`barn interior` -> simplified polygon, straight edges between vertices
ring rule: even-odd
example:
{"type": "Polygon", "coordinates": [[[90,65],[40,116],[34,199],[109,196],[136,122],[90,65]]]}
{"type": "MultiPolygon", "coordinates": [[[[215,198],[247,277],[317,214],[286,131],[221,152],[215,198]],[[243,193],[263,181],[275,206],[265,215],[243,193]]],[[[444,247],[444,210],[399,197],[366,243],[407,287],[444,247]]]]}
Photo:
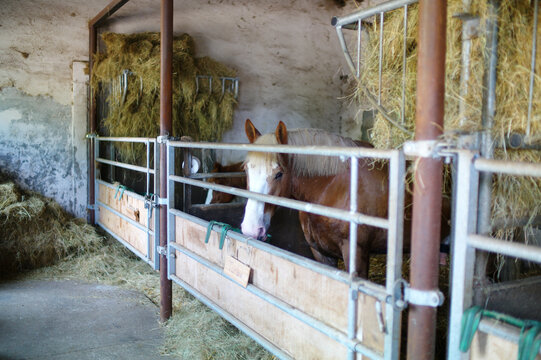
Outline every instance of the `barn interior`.
{"type": "MultiPolygon", "coordinates": [[[[160,4],[149,0],[75,2],[7,0],[0,10],[0,224],[0,267],[3,279],[0,294],[28,281],[71,280],[117,286],[142,292],[158,325],[157,309],[161,304],[159,239],[160,218],[152,203],[159,192],[160,141],[163,131],[160,33],[163,20],[160,4]],[[96,28],[96,51],[93,55],[89,26],[96,28]],[[138,142],[107,140],[107,138],[139,138],[138,142]],[[144,229],[144,236],[127,229],[130,225],[144,229]],[[120,212],[126,220],[113,218],[120,212]]],[[[279,120],[289,128],[317,128],[374,145],[376,149],[404,150],[404,143],[415,139],[417,99],[418,5],[407,4],[395,11],[371,17],[358,27],[340,29],[359,70],[357,81],[330,20],[387,3],[380,0],[342,1],[175,1],[172,14],[172,126],[166,141],[246,144],[245,119],[250,119],[262,133],[273,133],[279,120]]],[[[445,61],[445,114],[441,142],[480,153],[485,158],[539,165],[541,144],[540,62],[535,43],[539,32],[536,1],[447,1],[447,51],[445,61]],[[498,7],[496,70],[490,74],[491,15],[495,2],[498,7]],[[469,43],[469,77],[464,84],[465,43],[469,43]],[[490,99],[490,76],[498,82],[490,99]]],[[[255,335],[194,294],[174,282],[173,317],[160,328],[164,335],[150,335],[154,342],[143,356],[172,356],[178,358],[311,358],[314,353],[300,345],[294,351],[270,336],[255,335]]],[[[541,312],[536,300],[541,293],[540,264],[508,256],[478,252],[471,304],[518,319],[541,322],[541,312]]],[[[532,176],[521,178],[498,174],[488,176],[488,194],[477,213],[479,233],[535,247],[541,243],[541,178],[532,176]]],[[[215,221],[240,229],[246,202],[240,195],[225,204],[208,204],[206,188],[177,184],[169,195],[168,206],[197,218],[189,231],[215,221]]],[[[216,166],[243,162],[247,150],[191,148],[190,152],[174,148],[175,160],[168,163],[176,175],[201,179],[216,166]]],[[[270,225],[268,244],[294,254],[295,262],[315,261],[294,208],[279,207],[270,225]]],[[[447,332],[452,280],[451,262],[442,255],[438,281],[446,300],[438,310],[434,358],[444,358],[448,354],[447,332]]],[[[369,280],[383,286],[386,280],[386,254],[372,254],[369,280]]],[[[452,202],[457,181],[450,156],[443,170],[443,197],[452,202]]],[[[487,348],[495,340],[476,335],[470,358],[490,358],[497,350],[487,348]]],[[[219,244],[221,232],[210,223],[204,243],[219,244]]],[[[401,329],[401,356],[406,357],[407,317],[403,315],[401,329]]],[[[406,191],[412,191],[417,162],[407,166],[406,191]]],[[[409,281],[411,258],[405,253],[400,277],[409,281]]],[[[522,339],[514,329],[505,339],[513,343],[512,355],[522,339]]],[[[365,340],[386,354],[382,339],[365,340]]],[[[6,357],[17,357],[17,346],[10,347],[6,357]]],[[[336,276],[348,276],[341,261],[336,276]]],[[[56,349],[48,348],[50,359],[60,355],[56,349]]],[[[217,264],[226,269],[220,258],[210,258],[217,264]]],[[[441,249],[448,252],[452,244],[444,244],[441,249]]],[[[192,235],[203,243],[204,235],[192,235]]],[[[182,252],[172,248],[178,259],[182,252]]]]}

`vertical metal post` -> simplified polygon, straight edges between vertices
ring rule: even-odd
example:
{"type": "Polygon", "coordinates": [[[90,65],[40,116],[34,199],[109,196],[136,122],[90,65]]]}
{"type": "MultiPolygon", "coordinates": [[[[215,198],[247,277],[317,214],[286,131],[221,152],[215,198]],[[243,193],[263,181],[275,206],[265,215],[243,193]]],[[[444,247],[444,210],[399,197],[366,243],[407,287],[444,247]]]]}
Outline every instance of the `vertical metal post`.
{"type": "MultiPolygon", "coordinates": [[[[173,0],[161,0],[161,58],[160,81],[160,136],[169,136],[172,131],[172,55],[173,33],[173,0]]],[[[172,283],[167,276],[167,257],[163,252],[160,256],[160,293],[161,297],[160,306],[160,315],[162,323],[171,317],[172,313],[172,283]]],[[[160,198],[165,200],[168,196],[167,189],[168,174],[167,159],[167,148],[165,143],[160,143],[160,198]]],[[[167,206],[162,204],[160,207],[160,244],[161,248],[167,248],[167,206]]]]}
{"type": "MultiPolygon", "coordinates": [[[[459,115],[459,122],[460,126],[464,125],[466,121],[466,99],[468,92],[468,86],[470,74],[471,41],[472,37],[468,30],[468,20],[463,19],[462,24],[462,54],[461,65],[460,90],[459,115]]],[[[471,6],[470,0],[463,0],[463,13],[469,13],[471,6]]]]}
{"type": "Polygon", "coordinates": [[[531,130],[531,122],[532,104],[534,88],[535,74],[536,61],[537,49],[537,35],[538,13],[538,0],[534,0],[534,7],[532,37],[531,67],[530,72],[530,82],[528,104],[528,113],[527,118],[526,137],[529,138],[531,130]]]}
{"type": "MultiPolygon", "coordinates": [[[[405,185],[405,160],[403,151],[396,151],[391,157],[389,163],[389,184],[388,215],[389,221],[386,277],[386,290],[389,295],[397,291],[396,286],[397,281],[402,279],[403,230],[404,205],[405,185]]],[[[386,331],[384,347],[385,359],[399,359],[401,316],[401,311],[397,310],[391,302],[386,305],[386,331]]],[[[395,293],[395,298],[399,298],[399,294],[395,293]]]]}
{"type": "MultiPolygon", "coordinates": [[[[349,233],[349,254],[350,294],[348,302],[348,338],[352,340],[356,338],[357,333],[358,289],[351,284],[356,275],[357,253],[357,224],[354,222],[350,222],[349,233]]],[[[353,156],[349,159],[351,160],[350,173],[350,213],[357,213],[358,172],[358,159],[353,156]]],[[[352,349],[348,349],[348,359],[352,360],[356,359],[356,352],[352,349]]]]}
{"type": "MultiPolygon", "coordinates": [[[[91,210],[92,217],[94,222],[92,224],[94,225],[99,222],[99,212],[98,214],[99,209],[97,205],[95,200],[99,199],[99,187],[97,183],[97,179],[95,176],[89,184],[92,184],[92,188],[93,190],[92,194],[94,198],[93,210],[91,210]]],[[[93,148],[94,153],[93,154],[95,160],[99,157],[100,147],[100,143],[98,137],[93,137],[92,139],[94,150],[93,148]]],[[[95,168],[98,164],[93,162],[91,165],[92,168],[95,168]]]]}
{"type": "MultiPolygon", "coordinates": [[[[175,253],[175,249],[170,246],[170,244],[176,242],[175,231],[176,233],[175,215],[174,215],[168,211],[167,218],[168,239],[167,252],[168,260],[167,262],[168,266],[167,273],[169,278],[176,273],[175,253]]],[[[167,182],[168,190],[168,194],[171,194],[168,199],[168,210],[175,209],[175,182],[168,179],[167,182]]],[[[168,173],[174,175],[175,153],[175,147],[171,146],[168,143],[167,147],[168,161],[168,173]]]]}
{"type": "MultiPolygon", "coordinates": [[[[154,207],[154,245],[153,249],[154,253],[154,270],[160,270],[160,256],[158,250],[159,242],[159,238],[161,233],[160,228],[160,223],[161,219],[159,206],[154,207]]],[[[154,165],[153,190],[153,194],[158,195],[160,187],[159,183],[160,176],[160,168],[159,164],[160,152],[159,144],[155,141],[153,141],[153,155],[154,165]]]]}
{"type": "Polygon", "coordinates": [[[403,40],[403,52],[402,75],[402,105],[401,124],[405,124],[405,101],[406,77],[407,55],[407,25],[408,7],[407,3],[404,7],[404,21],[403,25],[404,29],[403,40]]]}
{"type": "Polygon", "coordinates": [[[452,258],[451,277],[450,312],[448,336],[448,359],[468,359],[470,355],[461,353],[459,349],[462,316],[465,309],[469,308],[472,302],[473,266],[475,255],[475,250],[467,245],[467,239],[468,235],[475,232],[477,209],[478,172],[473,169],[474,154],[469,151],[460,151],[458,155],[456,184],[454,184],[454,207],[453,211],[454,215],[452,227],[454,231],[451,250],[452,258]]]}
{"type": "MultiPolygon", "coordinates": [[[[445,0],[420,0],[419,13],[417,80],[416,125],[415,140],[436,140],[443,132],[446,35],[446,12],[447,8],[445,0]]],[[[415,173],[412,226],[411,265],[410,279],[412,288],[419,290],[436,290],[438,286],[439,254],[442,196],[442,159],[420,158],[415,173]]],[[[435,347],[436,308],[410,304],[408,323],[408,359],[412,360],[433,359],[435,347]]]]}
{"type": "MultiPolygon", "coordinates": [[[[88,151],[89,158],[88,179],[89,194],[88,198],[89,208],[92,209],[95,205],[95,149],[94,151],[95,143],[95,139],[91,136],[88,151]]],[[[89,80],[91,85],[92,81],[92,70],[94,62],[93,58],[97,50],[97,33],[95,25],[91,23],[89,25],[89,80]]],[[[97,125],[96,116],[96,105],[94,93],[94,89],[89,84],[89,100],[89,107],[88,130],[90,134],[96,134],[97,125]]],[[[95,211],[90,210],[88,217],[89,224],[95,225],[95,211]]]]}
{"type": "MultiPolygon", "coordinates": [[[[483,83],[482,131],[481,134],[480,153],[482,157],[489,158],[493,158],[494,147],[492,139],[492,132],[496,107],[497,58],[498,38],[498,24],[499,0],[489,0],[488,4],[487,31],[486,35],[487,39],[485,54],[485,69],[483,83]]],[[[477,231],[480,234],[485,234],[489,232],[491,227],[490,219],[491,215],[492,183],[492,173],[483,172],[479,176],[479,190],[478,209],[477,220],[478,218],[477,231]]],[[[488,261],[488,252],[478,251],[475,263],[475,279],[478,284],[483,284],[486,280],[486,268],[488,261]]],[[[482,287],[476,286],[477,290],[474,296],[474,303],[481,304],[483,300],[482,287]]]]}
{"type": "Polygon", "coordinates": [[[378,105],[381,105],[381,99],[382,77],[382,72],[383,52],[383,48],[384,18],[384,12],[380,12],[380,23],[379,54],[379,58],[378,89],[378,105]]]}

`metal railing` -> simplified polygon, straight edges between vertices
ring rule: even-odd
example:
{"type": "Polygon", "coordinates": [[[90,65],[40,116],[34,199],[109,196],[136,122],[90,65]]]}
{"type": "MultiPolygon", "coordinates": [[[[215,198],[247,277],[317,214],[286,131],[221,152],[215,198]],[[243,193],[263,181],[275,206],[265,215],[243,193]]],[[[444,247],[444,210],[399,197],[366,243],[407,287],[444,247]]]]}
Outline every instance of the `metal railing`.
{"type": "MultiPolygon", "coordinates": [[[[267,195],[197,180],[189,175],[181,176],[173,174],[173,167],[169,166],[168,184],[168,194],[174,194],[175,183],[179,183],[214,190],[311,213],[317,214],[350,222],[350,254],[356,254],[356,229],[358,224],[364,224],[381,228],[387,230],[388,241],[386,285],[382,286],[354,276],[356,258],[351,256],[350,275],[330,267],[285,251],[234,232],[228,232],[229,237],[288,260],[323,275],[349,285],[348,316],[348,329],[347,333],[335,329],[252,285],[248,285],[247,290],[253,294],[276,306],[283,311],[347,347],[349,358],[353,358],[357,352],[373,359],[397,359],[399,346],[400,316],[403,303],[397,285],[403,281],[401,272],[404,195],[405,162],[403,153],[398,150],[380,150],[368,148],[352,148],[321,146],[301,146],[201,143],[189,142],[167,141],[168,164],[174,164],[175,148],[192,149],[204,149],[250,151],[277,153],[335,156],[351,159],[351,194],[357,194],[357,159],[364,157],[389,160],[389,207],[388,218],[380,218],[358,213],[356,197],[352,195],[349,211],[275,196],[267,195]],[[357,299],[358,292],[372,296],[386,305],[386,327],[384,353],[365,347],[356,337],[357,299]]],[[[209,223],[175,209],[171,196],[169,202],[168,229],[168,256],[174,256],[175,251],[179,251],[222,275],[223,271],[220,267],[210,264],[203,258],[180,245],[175,243],[175,217],[182,217],[205,225],[209,223]]],[[[175,265],[173,260],[169,259],[168,276],[190,292],[196,292],[175,275],[175,265]]],[[[282,354],[271,349],[278,357],[282,354]]],[[[267,349],[269,344],[262,343],[267,349]]]]}
{"type": "Polygon", "coordinates": [[[541,247],[511,242],[476,233],[479,180],[479,174],[485,172],[519,176],[541,177],[541,163],[524,163],[478,158],[476,153],[466,150],[455,150],[455,154],[457,165],[457,171],[454,200],[455,214],[452,226],[454,233],[452,244],[451,302],[450,307],[448,350],[448,359],[455,359],[468,358],[467,354],[461,353],[459,349],[462,315],[472,304],[475,255],[475,250],[482,250],[541,263],[541,247]]]}
{"type": "Polygon", "coordinates": [[[405,121],[406,93],[405,94],[406,82],[407,38],[408,24],[408,6],[418,2],[418,0],[391,0],[369,8],[359,10],[351,14],[341,17],[333,17],[331,23],[336,29],[340,45],[347,64],[352,74],[357,81],[357,84],[373,107],[378,110],[381,115],[396,127],[407,133],[412,133],[404,127],[405,121]],[[393,118],[383,105],[381,100],[382,86],[383,52],[384,18],[386,13],[402,8],[404,9],[402,63],[402,76],[401,115],[400,120],[393,118]],[[379,26],[378,77],[378,91],[377,95],[373,95],[367,87],[360,82],[361,60],[362,55],[361,46],[361,34],[363,27],[363,21],[373,16],[379,18],[379,26]],[[344,36],[343,29],[353,30],[357,30],[356,46],[357,54],[355,63],[352,57],[344,36]]]}
{"type": "Polygon", "coordinates": [[[94,152],[96,171],[101,163],[113,167],[117,167],[146,174],[146,192],[145,196],[139,195],[130,191],[129,196],[143,201],[147,210],[146,226],[132,219],[99,200],[99,185],[108,187],[118,192],[119,188],[112,184],[96,177],[94,185],[95,193],[95,204],[94,209],[96,224],[103,228],[104,230],[144,261],[152,266],[155,270],[159,269],[159,264],[157,248],[158,244],[159,224],[159,208],[154,205],[158,188],[157,182],[158,166],[158,149],[155,138],[108,137],[100,137],[98,136],[94,138],[95,143],[94,152]],[[146,166],[139,166],[108,159],[100,157],[100,142],[109,143],[119,142],[130,143],[140,143],[145,145],[146,155],[146,166]],[[98,213],[100,206],[138,229],[145,232],[147,236],[146,238],[147,246],[145,254],[140,251],[101,222],[98,213]],[[154,215],[153,230],[150,226],[153,211],[154,215]],[[154,177],[153,186],[151,192],[151,177],[154,177]],[[154,242],[151,241],[150,237],[154,237],[154,242]],[[153,151],[151,151],[151,144],[153,144],[153,151]],[[153,161],[150,160],[152,155],[153,161]]]}

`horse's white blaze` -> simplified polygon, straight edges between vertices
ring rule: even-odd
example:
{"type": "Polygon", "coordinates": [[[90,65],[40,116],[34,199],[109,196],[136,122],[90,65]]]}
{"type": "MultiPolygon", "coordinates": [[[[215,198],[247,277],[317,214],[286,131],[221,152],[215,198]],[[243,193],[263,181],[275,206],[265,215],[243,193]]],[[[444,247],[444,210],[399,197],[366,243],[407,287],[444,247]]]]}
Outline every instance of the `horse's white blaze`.
{"type": "MultiPolygon", "coordinates": [[[[271,215],[264,213],[265,203],[251,199],[248,199],[245,209],[245,215],[241,227],[243,234],[247,235],[254,238],[264,238],[266,234],[266,231],[270,225],[271,215]]],[[[269,189],[270,191],[268,180],[269,170],[267,166],[259,166],[261,165],[248,162],[246,166],[248,183],[248,189],[251,191],[263,194],[269,194],[269,189]]],[[[276,168],[278,164],[273,162],[270,167],[272,169],[276,168]]]]}

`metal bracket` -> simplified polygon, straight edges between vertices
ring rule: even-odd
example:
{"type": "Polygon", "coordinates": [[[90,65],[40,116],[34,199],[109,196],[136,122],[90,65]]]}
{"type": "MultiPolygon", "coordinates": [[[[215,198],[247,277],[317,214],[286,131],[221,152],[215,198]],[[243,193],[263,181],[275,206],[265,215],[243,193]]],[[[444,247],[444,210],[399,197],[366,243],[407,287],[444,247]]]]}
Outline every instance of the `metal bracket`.
{"type": "Polygon", "coordinates": [[[90,210],[94,211],[98,209],[99,208],[95,205],[97,204],[89,205],[91,204],[87,204],[87,210],[90,210]]]}
{"type": "Polygon", "coordinates": [[[418,140],[416,141],[408,141],[404,143],[403,149],[405,154],[411,156],[427,158],[433,158],[437,157],[436,151],[436,147],[438,143],[436,140],[418,140]]]}
{"type": "Polygon", "coordinates": [[[98,134],[96,133],[89,133],[85,135],[85,138],[88,139],[94,139],[98,137],[98,134]]]}
{"type": "Polygon", "coordinates": [[[156,199],[155,204],[158,206],[164,205],[168,205],[168,198],[160,198],[160,197],[156,195],[156,199]]]}
{"type": "Polygon", "coordinates": [[[167,256],[167,252],[166,247],[161,246],[157,246],[157,253],[160,255],[167,256]]]}
{"type": "Polygon", "coordinates": [[[157,143],[161,144],[165,144],[172,138],[168,135],[159,135],[161,136],[157,136],[157,143]]]}
{"type": "Polygon", "coordinates": [[[395,291],[396,297],[393,299],[395,307],[402,310],[406,308],[408,304],[412,304],[421,306],[438,307],[442,305],[444,301],[444,296],[442,292],[438,290],[420,290],[411,288],[409,284],[403,278],[395,283],[395,291]]]}
{"type": "Polygon", "coordinates": [[[480,20],[479,16],[477,16],[467,13],[460,13],[452,16],[458,19],[463,22],[463,39],[468,40],[478,37],[481,28],[480,24],[480,20]]]}
{"type": "Polygon", "coordinates": [[[442,305],[444,301],[444,296],[442,292],[438,290],[420,290],[411,288],[409,285],[404,288],[404,300],[409,303],[421,306],[438,307],[442,305]]]}

